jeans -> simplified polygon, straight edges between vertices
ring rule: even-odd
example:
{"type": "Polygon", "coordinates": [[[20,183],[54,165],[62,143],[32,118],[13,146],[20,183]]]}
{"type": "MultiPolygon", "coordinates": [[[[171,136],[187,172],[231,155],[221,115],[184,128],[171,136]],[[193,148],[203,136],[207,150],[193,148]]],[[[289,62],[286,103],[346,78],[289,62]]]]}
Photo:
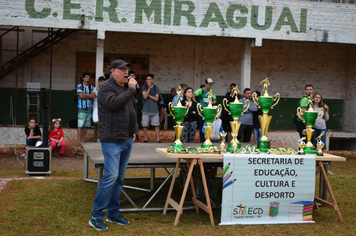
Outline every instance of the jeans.
{"type": "Polygon", "coordinates": [[[37,139],[26,139],[26,146],[35,146],[36,142],[41,141],[43,140],[40,138],[37,139]]]}
{"type": "Polygon", "coordinates": [[[104,215],[103,210],[106,209],[108,217],[114,217],[118,215],[120,207],[119,197],[123,188],[123,181],[128,162],[130,157],[133,145],[133,141],[131,137],[128,142],[105,142],[101,141],[103,156],[104,154],[104,177],[101,179],[93,205],[92,217],[99,219],[103,219],[104,215]]]}
{"type": "Polygon", "coordinates": [[[182,143],[184,143],[188,142],[189,143],[193,143],[195,135],[196,135],[197,127],[197,121],[183,121],[182,125],[183,127],[183,128],[180,139],[182,143]],[[187,142],[187,138],[188,136],[188,140],[187,142]]]}
{"type": "Polygon", "coordinates": [[[262,136],[261,129],[262,128],[255,129],[257,128],[253,128],[254,139],[257,144],[259,140],[262,136]]]}
{"type": "Polygon", "coordinates": [[[315,139],[323,132],[325,132],[325,134],[321,137],[321,141],[325,144],[324,145],[323,149],[326,149],[326,133],[326,129],[318,129],[314,128],[315,131],[314,132],[312,138],[312,140],[311,140],[313,144],[315,147],[316,148],[317,148],[316,143],[317,145],[317,141],[315,139]]]}

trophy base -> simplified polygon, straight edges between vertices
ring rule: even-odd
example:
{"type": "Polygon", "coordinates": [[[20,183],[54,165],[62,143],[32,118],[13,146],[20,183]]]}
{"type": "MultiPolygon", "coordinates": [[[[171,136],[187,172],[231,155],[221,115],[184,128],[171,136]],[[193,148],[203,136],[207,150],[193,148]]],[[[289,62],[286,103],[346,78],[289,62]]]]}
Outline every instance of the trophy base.
{"type": "MultiPolygon", "coordinates": [[[[228,152],[232,153],[233,151],[233,144],[234,143],[230,142],[227,149],[226,148],[226,152],[228,152]]],[[[241,143],[235,143],[237,144],[236,151],[240,150],[241,148],[241,143]]]]}
{"type": "Polygon", "coordinates": [[[315,147],[305,147],[304,149],[304,153],[307,154],[317,154],[316,149],[315,151],[315,147]]]}
{"type": "Polygon", "coordinates": [[[259,140],[258,142],[258,146],[257,147],[260,152],[266,153],[270,148],[270,141],[263,141],[259,140]]]}
{"type": "Polygon", "coordinates": [[[183,144],[174,144],[170,145],[173,146],[180,150],[182,152],[186,152],[186,148],[184,148],[183,144]]]}
{"type": "Polygon", "coordinates": [[[210,147],[215,145],[212,144],[202,144],[201,147],[204,148],[210,147]]]}

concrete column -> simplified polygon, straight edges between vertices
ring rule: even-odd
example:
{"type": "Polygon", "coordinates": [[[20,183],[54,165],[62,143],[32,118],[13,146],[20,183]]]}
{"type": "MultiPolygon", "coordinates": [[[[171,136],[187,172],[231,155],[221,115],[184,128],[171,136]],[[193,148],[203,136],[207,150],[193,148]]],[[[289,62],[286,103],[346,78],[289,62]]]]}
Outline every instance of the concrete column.
{"type": "Polygon", "coordinates": [[[202,45],[202,38],[200,37],[196,37],[194,41],[195,42],[194,53],[194,65],[193,74],[194,72],[193,78],[193,82],[192,87],[194,90],[194,91],[199,88],[202,83],[201,69],[201,65],[202,57],[201,59],[202,45]]]}
{"type": "Polygon", "coordinates": [[[242,51],[241,70],[241,79],[240,92],[242,93],[245,88],[250,88],[251,86],[251,46],[250,44],[251,40],[249,39],[244,39],[243,43],[242,44],[242,51]]]}
{"type": "Polygon", "coordinates": [[[98,31],[97,34],[97,38],[96,57],[96,65],[95,82],[95,86],[97,86],[99,76],[102,76],[103,74],[103,70],[104,64],[103,66],[104,60],[104,47],[105,35],[105,31],[98,31]]]}
{"type": "MultiPolygon", "coordinates": [[[[32,59],[31,59],[26,63],[24,64],[23,69],[24,67],[22,80],[20,79],[20,75],[19,77],[19,81],[18,86],[21,87],[26,88],[26,82],[31,82],[32,80],[31,76],[32,74],[32,59]]],[[[19,48],[19,50],[26,50],[32,46],[33,40],[33,32],[32,28],[28,27],[25,27],[24,30],[24,36],[23,38],[25,39],[23,44],[23,48],[19,48]]],[[[21,30],[20,32],[20,37],[21,35],[21,30]]]]}

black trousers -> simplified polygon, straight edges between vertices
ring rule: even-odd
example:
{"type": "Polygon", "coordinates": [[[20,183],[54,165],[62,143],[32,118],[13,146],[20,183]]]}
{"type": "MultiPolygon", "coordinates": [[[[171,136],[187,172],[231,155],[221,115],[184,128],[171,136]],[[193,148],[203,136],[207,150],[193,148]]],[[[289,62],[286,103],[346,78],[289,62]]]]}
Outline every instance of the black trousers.
{"type": "Polygon", "coordinates": [[[306,125],[302,122],[304,121],[298,121],[297,119],[296,124],[296,129],[298,132],[300,136],[300,138],[305,137],[307,136],[305,135],[303,135],[303,130],[306,129],[306,125]]]}
{"type": "Polygon", "coordinates": [[[239,129],[237,138],[239,141],[242,137],[243,135],[243,142],[250,142],[252,133],[253,131],[253,125],[247,125],[241,124],[240,128],[239,129]]]}
{"type": "Polygon", "coordinates": [[[199,133],[200,141],[201,143],[205,142],[205,136],[203,132],[202,133],[202,128],[204,124],[204,121],[202,117],[200,115],[199,117],[199,123],[198,125],[199,129],[199,133]]]}

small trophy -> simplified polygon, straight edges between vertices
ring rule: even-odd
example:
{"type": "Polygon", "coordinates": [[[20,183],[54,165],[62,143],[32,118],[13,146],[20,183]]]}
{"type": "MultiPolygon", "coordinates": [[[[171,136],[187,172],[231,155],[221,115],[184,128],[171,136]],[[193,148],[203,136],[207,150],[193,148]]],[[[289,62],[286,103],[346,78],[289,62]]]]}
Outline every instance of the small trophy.
{"type": "Polygon", "coordinates": [[[305,123],[308,128],[306,130],[307,139],[307,143],[304,152],[307,154],[316,154],[316,151],[314,146],[311,142],[312,136],[314,132],[314,129],[312,129],[313,125],[320,119],[322,118],[324,111],[322,107],[318,112],[313,110],[313,103],[312,96],[310,96],[307,104],[307,108],[309,105],[309,109],[306,111],[302,112],[302,108],[300,107],[297,108],[297,116],[305,123]],[[317,120],[318,115],[320,116],[317,120]]]}
{"type": "Polygon", "coordinates": [[[209,102],[207,107],[202,108],[200,103],[197,104],[197,109],[198,113],[205,121],[207,125],[207,126],[203,127],[205,128],[206,139],[204,143],[203,143],[201,147],[204,148],[211,146],[214,146],[210,140],[210,137],[212,130],[211,124],[215,119],[216,118],[220,117],[222,109],[221,104],[218,105],[218,107],[213,107],[212,104],[212,91],[207,92],[209,102]]]}
{"type": "Polygon", "coordinates": [[[317,155],[320,156],[324,156],[322,150],[325,144],[322,142],[321,137],[326,134],[325,133],[324,131],[314,140],[317,140],[317,149],[318,147],[317,155]]]}
{"type": "Polygon", "coordinates": [[[307,138],[304,137],[298,140],[298,144],[299,148],[300,148],[298,153],[300,154],[298,155],[305,155],[304,150],[304,149],[306,145],[307,144],[303,141],[307,138]]]}
{"type": "Polygon", "coordinates": [[[233,143],[232,145],[233,149],[232,153],[237,153],[237,145],[238,147],[237,143],[233,143]]]}
{"type": "Polygon", "coordinates": [[[226,152],[225,147],[225,138],[227,134],[227,133],[223,131],[224,132],[220,132],[220,136],[222,140],[222,141],[220,145],[221,153],[225,153],[226,152]]]}
{"type": "Polygon", "coordinates": [[[176,137],[176,139],[171,146],[174,146],[182,152],[186,152],[186,150],[183,145],[183,144],[180,139],[181,133],[183,129],[183,126],[181,126],[182,121],[183,123],[184,118],[187,113],[189,108],[188,104],[185,105],[187,106],[182,106],[180,100],[182,89],[180,86],[176,89],[178,95],[179,95],[177,106],[173,106],[172,102],[169,103],[168,106],[169,113],[171,114],[177,125],[174,126],[175,133],[176,137]]]}
{"type": "Polygon", "coordinates": [[[273,117],[268,115],[269,110],[274,108],[273,107],[277,105],[280,99],[280,94],[276,93],[274,97],[269,96],[268,93],[268,86],[270,86],[270,84],[268,80],[268,78],[267,78],[260,82],[261,85],[263,82],[263,87],[262,91],[265,91],[264,95],[259,97],[257,102],[257,94],[255,93],[252,94],[252,98],[256,105],[262,110],[263,114],[259,116],[259,120],[261,128],[262,133],[262,137],[258,140],[258,144],[257,148],[262,152],[267,152],[270,148],[270,142],[268,138],[267,137],[267,132],[272,118],[273,117]],[[271,103],[276,102],[273,104],[271,103]]]}
{"type": "Polygon", "coordinates": [[[223,105],[224,109],[228,112],[228,114],[232,116],[233,120],[233,121],[230,122],[232,134],[233,139],[230,142],[226,151],[229,152],[233,152],[233,146],[234,142],[237,145],[235,149],[240,150],[241,146],[240,142],[237,140],[237,136],[241,123],[237,121],[241,115],[248,110],[248,109],[250,105],[250,101],[248,100],[245,101],[245,104],[239,102],[238,97],[238,93],[239,91],[237,85],[233,90],[234,92],[233,97],[236,97],[235,98],[234,102],[227,103],[229,101],[225,98],[223,101],[223,105]],[[229,111],[227,108],[228,106],[230,109],[229,111]]]}

